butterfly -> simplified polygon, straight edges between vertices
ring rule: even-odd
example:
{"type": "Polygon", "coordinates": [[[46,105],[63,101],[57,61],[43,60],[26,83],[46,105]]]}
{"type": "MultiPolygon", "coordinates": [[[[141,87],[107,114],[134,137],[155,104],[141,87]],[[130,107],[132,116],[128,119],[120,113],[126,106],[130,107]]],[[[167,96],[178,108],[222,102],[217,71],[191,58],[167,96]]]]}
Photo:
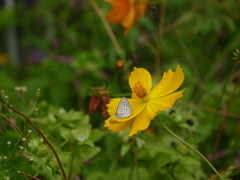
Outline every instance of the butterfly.
{"type": "Polygon", "coordinates": [[[120,101],[117,108],[116,116],[118,119],[125,118],[130,116],[132,112],[132,110],[131,106],[130,106],[128,101],[127,98],[123,97],[120,101]]]}

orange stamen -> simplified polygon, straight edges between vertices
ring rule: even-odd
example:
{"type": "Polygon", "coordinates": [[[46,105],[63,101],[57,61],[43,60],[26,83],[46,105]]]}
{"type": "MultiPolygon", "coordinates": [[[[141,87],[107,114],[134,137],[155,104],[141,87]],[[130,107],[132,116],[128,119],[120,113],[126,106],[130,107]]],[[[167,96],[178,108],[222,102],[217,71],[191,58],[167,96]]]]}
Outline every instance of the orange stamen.
{"type": "Polygon", "coordinates": [[[139,81],[138,83],[134,84],[134,86],[132,88],[133,92],[140,98],[143,98],[147,96],[147,92],[144,86],[143,87],[139,81]]]}

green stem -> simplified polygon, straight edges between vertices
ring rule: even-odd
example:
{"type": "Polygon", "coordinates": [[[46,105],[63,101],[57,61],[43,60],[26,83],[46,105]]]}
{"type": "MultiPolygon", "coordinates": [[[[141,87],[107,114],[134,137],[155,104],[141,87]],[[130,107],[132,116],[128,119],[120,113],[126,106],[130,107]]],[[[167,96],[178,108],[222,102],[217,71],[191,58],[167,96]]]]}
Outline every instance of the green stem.
{"type": "Polygon", "coordinates": [[[203,155],[190,145],[186,142],[183,140],[169,129],[161,120],[157,118],[160,123],[165,129],[177,139],[185,145],[190,149],[193,151],[203,159],[209,166],[217,175],[221,180],[224,180],[220,174],[219,173],[214,167],[203,155]]]}
{"type": "Polygon", "coordinates": [[[134,152],[133,157],[134,155],[133,159],[134,157],[134,164],[136,172],[136,176],[137,180],[140,180],[139,171],[138,164],[137,155],[136,148],[134,148],[134,152]]]}
{"type": "MultiPolygon", "coordinates": [[[[223,90],[220,98],[218,103],[216,112],[214,116],[212,127],[212,131],[210,132],[212,132],[210,137],[208,146],[210,150],[210,146],[213,135],[214,130],[214,126],[216,122],[217,117],[217,113],[220,108],[221,102],[225,93],[227,85],[229,84],[230,80],[230,78],[235,70],[238,64],[235,63],[235,64],[232,69],[227,79],[227,81],[224,87],[223,86],[223,90]]],[[[216,138],[214,147],[213,151],[213,155],[212,162],[213,162],[215,158],[215,154],[217,150],[218,146],[222,131],[223,131],[224,126],[227,119],[227,114],[224,118],[224,121],[223,121],[219,130],[216,138]]],[[[228,107],[228,112],[230,108],[231,107],[228,107]]]]}
{"type": "Polygon", "coordinates": [[[74,161],[76,153],[76,147],[74,145],[70,144],[72,153],[71,161],[70,164],[70,168],[69,172],[68,179],[71,179],[72,175],[74,161]]]}
{"type": "Polygon", "coordinates": [[[123,53],[123,52],[118,42],[116,37],[113,32],[104,14],[101,9],[96,2],[97,1],[91,0],[87,1],[89,2],[101,20],[106,30],[108,35],[111,40],[114,47],[119,56],[123,59],[125,59],[123,53]]]}
{"type": "Polygon", "coordinates": [[[38,100],[38,97],[37,97],[31,109],[27,115],[28,116],[34,111],[38,100]]]}

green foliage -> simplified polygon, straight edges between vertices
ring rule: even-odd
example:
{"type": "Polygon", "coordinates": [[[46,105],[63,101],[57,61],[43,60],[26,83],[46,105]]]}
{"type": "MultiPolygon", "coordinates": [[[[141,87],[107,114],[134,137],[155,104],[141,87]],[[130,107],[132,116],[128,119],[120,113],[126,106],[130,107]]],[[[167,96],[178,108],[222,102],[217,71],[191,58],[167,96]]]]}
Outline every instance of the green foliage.
{"type": "MultiPolygon", "coordinates": [[[[166,1],[165,17],[159,15],[163,12],[162,1],[150,0],[156,7],[155,11],[147,10],[145,16],[140,18],[132,28],[127,36],[123,36],[124,27],[119,24],[109,24],[122,51],[122,55],[117,52],[100,18],[91,5],[89,0],[50,0],[35,1],[16,1],[14,9],[7,9],[2,3],[0,10],[0,83],[0,89],[5,91],[0,97],[4,99],[7,95],[10,105],[28,117],[41,131],[56,151],[67,176],[70,180],[74,179],[99,180],[159,180],[205,180],[214,175],[206,163],[188,148],[173,137],[155,120],[151,121],[150,127],[146,130],[131,138],[127,136],[129,130],[117,133],[108,131],[103,125],[106,118],[102,116],[103,108],[95,104],[97,108],[91,115],[87,114],[90,107],[89,91],[94,87],[104,86],[111,97],[130,96],[130,89],[128,85],[128,77],[134,66],[146,68],[152,74],[154,86],[159,81],[158,67],[161,74],[169,69],[174,69],[178,63],[182,67],[185,77],[182,87],[187,87],[183,97],[170,109],[159,113],[158,117],[175,133],[207,157],[215,156],[213,163],[217,170],[222,171],[235,167],[239,157],[239,109],[240,105],[239,96],[239,54],[240,38],[240,20],[239,1],[226,0],[192,1],[166,1]],[[12,32],[11,27],[16,33],[18,59],[15,59],[10,48],[14,44],[7,45],[12,32]],[[226,120],[218,146],[215,152],[216,139],[222,124],[226,120]],[[164,22],[162,39],[159,41],[159,22],[164,22]],[[115,62],[120,59],[124,60],[124,67],[120,69],[116,68],[115,62]],[[17,86],[24,86],[28,88],[27,92],[18,92],[13,89],[17,86]],[[38,88],[42,89],[37,101],[35,97],[38,88]],[[160,56],[160,67],[156,66],[158,52],[160,56]],[[38,117],[34,112],[34,108],[38,108],[38,117]],[[1,55],[8,55],[7,59],[1,55]],[[159,42],[161,51],[158,50],[159,42]]],[[[62,180],[63,176],[57,160],[52,150],[39,133],[22,117],[5,106],[3,102],[0,102],[0,179],[8,178],[22,180],[28,178],[16,172],[21,171],[44,180],[62,180]],[[20,130],[13,127],[14,123],[20,130]]],[[[105,18],[112,6],[104,1],[96,1],[105,18]]],[[[236,169],[225,174],[224,179],[239,180],[239,173],[236,169]]]]}

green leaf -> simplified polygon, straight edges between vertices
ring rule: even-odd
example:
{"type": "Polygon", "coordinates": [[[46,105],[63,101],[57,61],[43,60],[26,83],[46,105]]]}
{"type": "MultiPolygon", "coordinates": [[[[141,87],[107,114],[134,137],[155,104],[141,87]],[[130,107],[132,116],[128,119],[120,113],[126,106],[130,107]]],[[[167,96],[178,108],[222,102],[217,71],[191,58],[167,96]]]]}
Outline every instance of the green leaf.
{"type": "MultiPolygon", "coordinates": [[[[122,168],[117,171],[114,176],[110,176],[113,177],[110,179],[119,180],[129,180],[129,179],[133,180],[137,179],[136,167],[135,169],[133,169],[129,167],[130,168],[122,168]],[[133,172],[130,173],[130,171],[131,171],[133,172]],[[130,175],[131,174],[131,177],[130,175]]],[[[138,167],[138,173],[141,180],[147,180],[151,179],[148,172],[145,168],[141,167],[138,167]]]]}
{"type": "Polygon", "coordinates": [[[107,179],[107,175],[103,172],[95,171],[96,172],[92,172],[86,179],[87,180],[106,180],[107,179]]]}
{"type": "Polygon", "coordinates": [[[131,146],[130,144],[126,144],[122,146],[121,149],[121,156],[123,157],[129,150],[131,146]]]}
{"type": "Polygon", "coordinates": [[[90,136],[90,138],[89,139],[94,142],[100,139],[104,134],[105,133],[101,130],[97,129],[93,130],[92,129],[90,136]]]}
{"type": "Polygon", "coordinates": [[[66,140],[70,140],[72,136],[70,132],[69,128],[63,127],[61,125],[59,132],[62,137],[66,140]]]}
{"type": "Polygon", "coordinates": [[[43,165],[42,164],[43,174],[48,178],[50,179],[48,180],[55,180],[54,176],[52,174],[52,170],[49,166],[43,165]]]}
{"type": "Polygon", "coordinates": [[[71,133],[76,140],[82,143],[83,142],[87,140],[90,136],[91,126],[90,124],[85,124],[87,125],[83,125],[77,128],[78,129],[71,130],[71,133]]]}
{"type": "Polygon", "coordinates": [[[78,158],[79,159],[81,163],[83,163],[95,156],[95,155],[101,151],[101,148],[97,147],[91,147],[84,145],[86,146],[81,146],[77,148],[76,153],[76,158],[78,158]]]}

